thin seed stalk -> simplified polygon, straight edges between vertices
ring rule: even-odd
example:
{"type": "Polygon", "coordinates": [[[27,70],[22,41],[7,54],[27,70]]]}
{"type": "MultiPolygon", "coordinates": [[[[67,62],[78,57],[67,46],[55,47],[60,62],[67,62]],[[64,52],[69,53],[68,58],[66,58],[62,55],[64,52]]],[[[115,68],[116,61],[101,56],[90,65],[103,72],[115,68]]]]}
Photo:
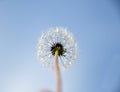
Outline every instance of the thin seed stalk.
{"type": "Polygon", "coordinates": [[[55,51],[54,64],[55,70],[56,82],[56,92],[62,92],[62,85],[60,71],[59,67],[58,58],[59,50],[57,50],[55,51]]]}

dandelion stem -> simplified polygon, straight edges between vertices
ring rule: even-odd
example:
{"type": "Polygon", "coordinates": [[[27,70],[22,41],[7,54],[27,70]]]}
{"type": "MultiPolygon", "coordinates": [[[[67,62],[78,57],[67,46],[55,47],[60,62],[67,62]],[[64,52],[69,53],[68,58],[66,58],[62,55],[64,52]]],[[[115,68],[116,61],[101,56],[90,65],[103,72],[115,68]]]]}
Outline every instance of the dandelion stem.
{"type": "Polygon", "coordinates": [[[59,50],[56,50],[55,52],[55,56],[54,61],[55,69],[56,81],[56,92],[62,92],[62,86],[61,83],[62,85],[61,80],[60,71],[59,67],[58,58],[59,50]]]}

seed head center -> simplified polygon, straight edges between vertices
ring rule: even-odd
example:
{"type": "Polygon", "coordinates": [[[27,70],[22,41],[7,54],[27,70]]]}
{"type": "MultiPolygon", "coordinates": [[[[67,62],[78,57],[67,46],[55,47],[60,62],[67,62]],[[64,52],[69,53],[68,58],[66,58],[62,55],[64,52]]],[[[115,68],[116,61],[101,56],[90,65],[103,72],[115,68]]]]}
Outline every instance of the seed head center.
{"type": "Polygon", "coordinates": [[[52,55],[55,55],[56,50],[58,50],[58,56],[66,56],[64,55],[66,51],[66,50],[62,44],[60,43],[62,42],[56,42],[58,43],[53,43],[51,47],[51,51],[52,55]]]}

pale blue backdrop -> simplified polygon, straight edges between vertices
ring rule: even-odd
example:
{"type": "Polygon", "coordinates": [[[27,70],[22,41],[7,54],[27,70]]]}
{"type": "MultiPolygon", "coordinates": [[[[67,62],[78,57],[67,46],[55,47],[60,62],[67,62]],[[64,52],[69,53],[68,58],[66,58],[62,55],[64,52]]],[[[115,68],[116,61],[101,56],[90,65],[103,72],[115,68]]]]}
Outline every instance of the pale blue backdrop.
{"type": "Polygon", "coordinates": [[[120,92],[120,8],[120,4],[119,0],[0,0],[0,92],[35,92],[40,89],[45,88],[52,90],[56,89],[55,88],[55,80],[54,73],[45,69],[41,67],[36,55],[37,47],[37,41],[41,33],[48,29],[52,27],[59,26],[66,27],[74,34],[79,46],[80,51],[79,58],[73,66],[62,73],[63,88],[64,92],[120,92]]]}

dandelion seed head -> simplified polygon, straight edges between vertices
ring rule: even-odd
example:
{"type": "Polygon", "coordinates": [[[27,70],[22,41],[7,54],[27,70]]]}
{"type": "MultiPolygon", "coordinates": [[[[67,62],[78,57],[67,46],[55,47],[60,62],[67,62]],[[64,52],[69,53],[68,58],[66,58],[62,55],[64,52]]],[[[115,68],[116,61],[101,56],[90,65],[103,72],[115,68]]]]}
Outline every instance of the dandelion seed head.
{"type": "Polygon", "coordinates": [[[42,34],[38,41],[38,45],[37,54],[41,64],[45,67],[48,68],[53,69],[54,67],[54,57],[56,49],[58,49],[59,50],[58,57],[59,64],[60,68],[65,69],[72,65],[77,58],[78,54],[78,46],[75,40],[74,41],[74,37],[73,34],[66,29],[67,28],[55,27],[57,28],[52,28],[50,29],[46,32],[42,34]]]}

